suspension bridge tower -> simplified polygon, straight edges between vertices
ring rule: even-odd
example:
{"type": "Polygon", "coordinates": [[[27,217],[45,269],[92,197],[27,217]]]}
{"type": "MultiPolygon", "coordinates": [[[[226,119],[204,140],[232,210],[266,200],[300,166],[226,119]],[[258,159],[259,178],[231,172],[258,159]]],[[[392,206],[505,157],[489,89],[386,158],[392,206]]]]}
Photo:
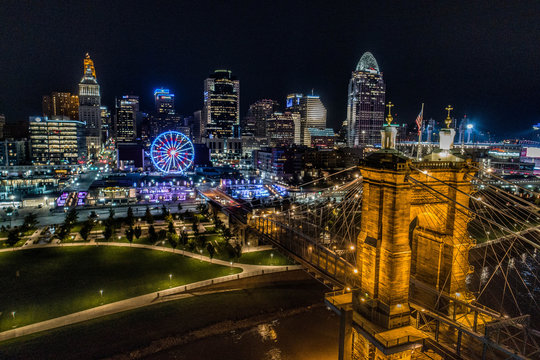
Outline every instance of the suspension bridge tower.
{"type": "Polygon", "coordinates": [[[391,103],[388,103],[389,112],[382,130],[381,150],[371,154],[361,163],[360,168],[363,179],[363,193],[360,234],[357,239],[356,253],[360,286],[352,292],[352,305],[342,308],[340,359],[351,359],[412,359],[420,350],[425,334],[416,328],[411,313],[411,302],[424,304],[429,308],[437,308],[441,292],[462,299],[467,297],[465,277],[469,271],[468,256],[471,241],[465,232],[454,229],[466,229],[468,217],[457,209],[455,203],[460,201],[467,204],[467,196],[470,191],[470,184],[463,179],[468,168],[465,160],[451,152],[455,131],[448,126],[441,130],[441,149],[428,156],[421,162],[414,161],[395,149],[397,127],[392,124],[391,103]],[[440,192],[445,200],[431,196],[421,184],[429,183],[429,188],[440,192]],[[437,173],[436,179],[429,176],[431,170],[437,173]],[[450,191],[447,182],[459,190],[450,191]]]}

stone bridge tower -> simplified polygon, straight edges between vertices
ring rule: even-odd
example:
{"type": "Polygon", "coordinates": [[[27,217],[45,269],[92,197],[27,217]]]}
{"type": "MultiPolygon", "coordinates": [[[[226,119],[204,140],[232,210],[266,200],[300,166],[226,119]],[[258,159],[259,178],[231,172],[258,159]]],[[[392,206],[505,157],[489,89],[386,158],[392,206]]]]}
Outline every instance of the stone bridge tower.
{"type": "Polygon", "coordinates": [[[395,150],[396,127],[391,124],[392,118],[390,114],[382,131],[382,149],[367,156],[360,166],[363,179],[363,191],[361,229],[357,242],[357,263],[359,267],[360,288],[353,291],[351,305],[342,307],[342,322],[340,359],[411,359],[425,336],[422,332],[416,329],[410,306],[411,302],[420,303],[427,308],[439,310],[438,294],[443,293],[463,300],[467,298],[465,278],[469,271],[468,256],[471,241],[467,233],[467,213],[457,208],[455,202],[467,204],[471,186],[466,176],[470,171],[468,163],[451,152],[454,130],[448,128],[441,130],[441,148],[420,162],[414,161],[395,150]],[[430,188],[439,191],[443,196],[434,196],[430,188]]]}

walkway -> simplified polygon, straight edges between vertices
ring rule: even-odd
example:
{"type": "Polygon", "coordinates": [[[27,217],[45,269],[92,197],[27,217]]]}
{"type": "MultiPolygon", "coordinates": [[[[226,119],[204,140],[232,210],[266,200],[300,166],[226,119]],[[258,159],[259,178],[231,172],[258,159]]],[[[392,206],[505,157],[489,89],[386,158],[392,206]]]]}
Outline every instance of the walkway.
{"type": "Polygon", "coordinates": [[[217,259],[211,259],[205,256],[183,251],[178,251],[168,248],[149,245],[112,242],[104,243],[87,243],[78,243],[34,245],[9,249],[1,249],[0,252],[11,251],[21,251],[33,248],[45,248],[79,246],[105,246],[128,247],[147,249],[169,252],[220,265],[237,267],[243,269],[242,273],[205,280],[139,296],[104,305],[48,320],[5,331],[0,333],[0,342],[6,340],[56,328],[126,311],[154,304],[160,302],[175,300],[191,297],[200,294],[208,294],[234,290],[232,289],[201,292],[195,293],[190,291],[219,283],[272,273],[303,269],[301,265],[283,266],[266,266],[236,263],[229,262],[217,259]]]}
{"type": "Polygon", "coordinates": [[[275,267],[275,269],[268,269],[225,276],[193,283],[155,292],[108,304],[48,320],[5,331],[0,333],[0,342],[11,339],[36,333],[82,322],[105,316],[139,308],[162,302],[177,300],[205,294],[211,294],[221,292],[237,290],[239,289],[226,289],[192,292],[194,290],[220,283],[266,274],[300,269],[299,265],[288,267],[275,267]]]}

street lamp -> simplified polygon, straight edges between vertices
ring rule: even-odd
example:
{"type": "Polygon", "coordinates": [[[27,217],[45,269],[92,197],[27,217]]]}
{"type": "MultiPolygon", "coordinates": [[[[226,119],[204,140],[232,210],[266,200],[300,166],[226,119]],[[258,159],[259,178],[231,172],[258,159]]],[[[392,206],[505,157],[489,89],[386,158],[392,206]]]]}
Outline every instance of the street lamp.
{"type": "Polygon", "coordinates": [[[171,287],[172,275],[173,274],[169,274],[169,287],[171,287]]]}

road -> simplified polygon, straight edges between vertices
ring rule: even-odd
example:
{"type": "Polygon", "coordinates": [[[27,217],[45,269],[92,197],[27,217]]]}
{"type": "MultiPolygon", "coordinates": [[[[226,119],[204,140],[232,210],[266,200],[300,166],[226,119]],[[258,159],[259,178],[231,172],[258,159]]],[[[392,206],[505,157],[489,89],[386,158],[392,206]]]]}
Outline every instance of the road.
{"type": "MultiPolygon", "coordinates": [[[[128,206],[131,206],[135,217],[143,217],[147,206],[150,208],[153,215],[157,215],[161,214],[161,208],[162,204],[132,204],[134,205],[110,206],[105,206],[97,208],[92,208],[78,207],[78,220],[85,220],[93,210],[97,213],[100,219],[108,217],[110,208],[115,210],[115,217],[126,217],[128,206]]],[[[38,217],[39,226],[44,226],[63,223],[66,213],[54,211],[51,212],[49,207],[45,207],[40,209],[36,208],[29,208],[19,209],[19,215],[10,217],[5,216],[5,221],[0,221],[0,226],[19,226],[23,224],[24,216],[30,213],[36,213],[38,217]]],[[[197,202],[191,201],[189,202],[182,202],[182,212],[188,210],[192,212],[196,210],[197,202]]],[[[178,214],[177,202],[176,203],[165,204],[172,214],[178,214]]]]}

